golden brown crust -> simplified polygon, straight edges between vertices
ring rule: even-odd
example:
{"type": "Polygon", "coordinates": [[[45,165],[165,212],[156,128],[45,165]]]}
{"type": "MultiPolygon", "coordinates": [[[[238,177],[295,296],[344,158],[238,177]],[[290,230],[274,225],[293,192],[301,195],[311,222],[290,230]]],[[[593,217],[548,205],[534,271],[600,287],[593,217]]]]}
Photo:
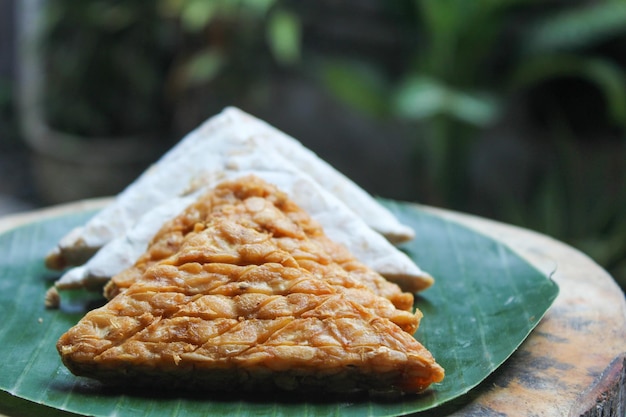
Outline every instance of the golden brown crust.
{"type": "Polygon", "coordinates": [[[398,285],[388,281],[362,263],[356,260],[345,247],[332,241],[325,235],[321,226],[277,188],[253,176],[247,176],[242,179],[223,183],[200,198],[180,215],[165,224],[154,237],[147,250],[136,262],[134,266],[113,277],[105,287],[104,292],[106,298],[110,299],[139,279],[145,270],[156,263],[175,254],[188,234],[200,230],[209,219],[218,218],[226,218],[240,225],[256,230],[266,231],[276,240],[281,249],[292,254],[302,268],[311,270],[321,265],[336,264],[356,279],[360,280],[379,294],[389,299],[400,309],[409,310],[413,307],[413,295],[402,291],[398,285]]]}
{"type": "Polygon", "coordinates": [[[382,389],[416,392],[443,378],[444,372],[427,350],[412,337],[421,317],[421,312],[411,312],[401,291],[355,260],[345,251],[326,238],[321,229],[280,192],[252,177],[224,184],[216,192],[201,200],[164,228],[139,267],[132,268],[133,280],[112,280],[123,289],[102,308],[89,312],[80,322],[60,338],[57,347],[65,364],[74,373],[99,379],[107,383],[172,386],[205,390],[224,389],[246,390],[269,389],[344,391],[382,389]],[[157,261],[173,247],[175,251],[157,261]]]}

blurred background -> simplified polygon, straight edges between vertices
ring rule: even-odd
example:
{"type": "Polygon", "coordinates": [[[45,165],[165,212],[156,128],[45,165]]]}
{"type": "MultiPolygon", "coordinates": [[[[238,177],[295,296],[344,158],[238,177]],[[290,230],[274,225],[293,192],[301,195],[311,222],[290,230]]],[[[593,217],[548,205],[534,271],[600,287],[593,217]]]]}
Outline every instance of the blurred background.
{"type": "Polygon", "coordinates": [[[476,214],[542,232],[575,246],[594,258],[626,288],[626,1],[585,0],[229,0],[0,0],[0,215],[85,198],[116,194],[151,162],[202,121],[232,104],[265,120],[298,139],[373,194],[476,214]]]}

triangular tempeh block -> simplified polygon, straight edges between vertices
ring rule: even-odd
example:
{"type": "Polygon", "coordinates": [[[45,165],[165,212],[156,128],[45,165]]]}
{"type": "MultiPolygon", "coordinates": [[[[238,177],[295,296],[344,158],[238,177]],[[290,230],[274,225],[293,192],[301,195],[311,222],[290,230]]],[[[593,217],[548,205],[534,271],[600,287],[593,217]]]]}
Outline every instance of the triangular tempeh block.
{"type": "Polygon", "coordinates": [[[190,184],[204,176],[206,172],[224,169],[224,155],[239,149],[254,148],[264,149],[270,161],[273,154],[277,154],[292,162],[299,170],[310,176],[325,189],[341,200],[370,226],[394,243],[409,240],[415,235],[412,229],[400,223],[395,216],[362,189],[293,138],[264,122],[233,107],[226,109],[220,114],[211,118],[184,138],[117,196],[114,202],[92,218],[83,226],[73,230],[61,239],[46,259],[47,266],[54,269],[62,269],[68,266],[83,264],[102,246],[131,228],[147,210],[168,200],[186,193],[190,184]]]}
{"type": "MultiPolygon", "coordinates": [[[[236,177],[231,181],[222,183],[211,189],[172,220],[164,224],[152,240],[146,252],[137,259],[133,266],[114,276],[105,287],[105,296],[111,298],[138,279],[149,266],[176,253],[188,233],[192,232],[197,224],[204,223],[217,216],[224,216],[224,213],[242,223],[260,230],[268,230],[274,236],[286,232],[279,227],[296,227],[304,240],[282,237],[278,241],[283,245],[306,242],[323,247],[333,261],[349,271],[382,295],[388,297],[400,308],[411,308],[413,301],[413,296],[407,293],[403,293],[398,285],[392,284],[360,262],[355,262],[355,258],[344,245],[338,244],[327,237],[328,231],[322,229],[314,219],[291,199],[291,195],[255,175],[236,177]]],[[[355,217],[342,215],[340,206],[335,206],[333,212],[326,213],[326,216],[334,216],[344,223],[340,225],[326,224],[333,227],[334,234],[341,233],[352,236],[354,243],[350,246],[376,247],[375,241],[365,232],[374,233],[367,226],[353,223],[355,217]],[[368,238],[360,240],[364,234],[368,238]]],[[[302,192],[311,194],[311,199],[319,196],[298,177],[285,178],[272,173],[269,178],[288,187],[293,193],[302,192]],[[299,192],[295,188],[303,188],[299,192]]],[[[391,258],[387,257],[387,263],[410,261],[404,254],[396,250],[403,257],[391,258]]],[[[304,252],[308,251],[321,250],[313,246],[300,249],[304,252]]],[[[318,204],[326,212],[330,210],[320,200],[318,204]]],[[[377,235],[382,242],[391,245],[377,235]]],[[[301,259],[300,263],[305,263],[308,259],[301,259]]],[[[289,251],[297,249],[288,246],[289,251]]],[[[375,257],[375,252],[368,253],[375,257]]]]}
{"type": "Polygon", "coordinates": [[[147,212],[125,234],[110,241],[83,265],[68,269],[55,284],[58,289],[67,289],[85,286],[99,289],[113,276],[134,263],[163,225],[177,214],[204,190],[214,187],[220,182],[249,174],[253,174],[277,186],[289,195],[291,199],[321,224],[325,231],[333,240],[346,246],[355,257],[391,281],[399,284],[405,291],[418,292],[427,288],[435,281],[428,273],[420,269],[409,257],[372,229],[340,200],[323,188],[309,176],[298,170],[287,160],[278,154],[270,155],[260,147],[247,150],[240,150],[224,157],[225,168],[206,173],[196,191],[191,195],[171,199],[147,212]]]}
{"type": "Polygon", "coordinates": [[[442,379],[445,373],[431,355],[412,335],[419,324],[421,313],[411,311],[412,297],[359,262],[338,245],[329,240],[316,222],[278,190],[254,177],[246,177],[219,185],[209,199],[232,199],[231,204],[222,204],[208,216],[199,209],[198,217],[184,216],[174,221],[184,233],[170,233],[164,240],[156,240],[130,277],[117,281],[116,295],[104,306],[90,312],[58,340],[57,347],[65,364],[72,372],[117,385],[148,386],[202,390],[264,391],[270,389],[341,392],[359,390],[393,390],[417,392],[442,379]]]}

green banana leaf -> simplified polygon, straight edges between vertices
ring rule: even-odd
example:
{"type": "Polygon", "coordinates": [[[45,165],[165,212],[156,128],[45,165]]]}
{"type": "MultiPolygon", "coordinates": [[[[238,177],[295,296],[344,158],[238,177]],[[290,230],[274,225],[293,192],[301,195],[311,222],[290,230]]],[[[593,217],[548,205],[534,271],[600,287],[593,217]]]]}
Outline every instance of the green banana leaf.
{"type": "Polygon", "coordinates": [[[435,276],[436,285],[416,297],[416,304],[425,314],[416,336],[433,354],[446,371],[446,379],[418,396],[401,396],[397,398],[340,397],[318,398],[288,395],[258,398],[231,396],[184,397],[164,394],[117,392],[105,389],[94,381],[73,376],[62,364],[55,348],[56,340],[97,302],[93,294],[72,294],[63,300],[63,309],[51,310],[44,308],[44,295],[57,276],[43,267],[43,256],[71,228],[85,222],[94,212],[84,212],[32,223],[6,232],[0,236],[0,414],[67,416],[71,413],[94,416],[138,415],[149,416],[304,416],[387,416],[404,415],[433,408],[465,394],[484,380],[512,354],[541,319],[559,292],[556,284],[501,243],[411,204],[385,201],[401,220],[415,228],[418,238],[402,247],[418,264],[435,276]]]}

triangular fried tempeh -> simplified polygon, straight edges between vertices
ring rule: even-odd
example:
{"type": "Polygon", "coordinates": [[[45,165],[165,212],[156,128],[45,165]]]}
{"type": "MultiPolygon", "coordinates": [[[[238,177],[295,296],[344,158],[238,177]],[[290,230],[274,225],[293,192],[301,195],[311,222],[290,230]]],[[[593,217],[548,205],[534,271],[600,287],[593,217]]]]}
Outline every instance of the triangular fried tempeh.
{"type": "Polygon", "coordinates": [[[255,178],[248,177],[219,186],[220,198],[233,197],[232,204],[221,204],[205,212],[198,205],[197,218],[182,215],[176,223],[184,233],[169,233],[167,238],[149,249],[152,253],[141,267],[135,267],[132,274],[117,282],[116,295],[104,306],[91,312],[59,339],[57,347],[65,364],[72,372],[118,385],[154,386],[200,390],[266,390],[270,389],[335,391],[378,390],[420,391],[443,378],[443,371],[430,354],[412,335],[419,323],[421,312],[411,312],[412,297],[361,264],[325,237],[321,228],[279,191],[255,178]],[[244,191],[247,198],[236,197],[244,191]]]}
{"type": "Polygon", "coordinates": [[[185,137],[116,197],[115,201],[94,216],[84,225],[73,230],[62,238],[46,258],[47,267],[59,270],[69,266],[82,265],[101,247],[117,237],[121,236],[136,224],[145,212],[171,199],[184,195],[194,181],[203,177],[206,172],[225,169],[224,156],[231,152],[254,148],[262,149],[272,162],[272,155],[280,155],[298,170],[311,176],[318,184],[341,200],[371,227],[385,236],[392,242],[403,242],[413,238],[414,233],[412,229],[400,223],[393,214],[366,192],[295,139],[264,122],[236,108],[230,107],[208,120],[185,137]]]}
{"type": "Polygon", "coordinates": [[[184,210],[181,214],[165,224],[155,236],[148,249],[136,262],[133,267],[128,268],[114,277],[105,288],[105,297],[111,298],[140,277],[147,267],[177,252],[185,236],[194,230],[195,226],[215,217],[227,216],[241,224],[260,230],[269,231],[286,252],[292,252],[299,262],[312,268],[319,264],[326,264],[332,261],[340,265],[354,276],[358,276],[361,281],[366,282],[381,295],[390,299],[398,308],[407,309],[413,305],[413,295],[402,292],[398,286],[389,282],[354,258],[346,248],[330,240],[319,225],[284,193],[265,181],[254,175],[248,175],[231,181],[225,181],[204,195],[184,210]]]}

